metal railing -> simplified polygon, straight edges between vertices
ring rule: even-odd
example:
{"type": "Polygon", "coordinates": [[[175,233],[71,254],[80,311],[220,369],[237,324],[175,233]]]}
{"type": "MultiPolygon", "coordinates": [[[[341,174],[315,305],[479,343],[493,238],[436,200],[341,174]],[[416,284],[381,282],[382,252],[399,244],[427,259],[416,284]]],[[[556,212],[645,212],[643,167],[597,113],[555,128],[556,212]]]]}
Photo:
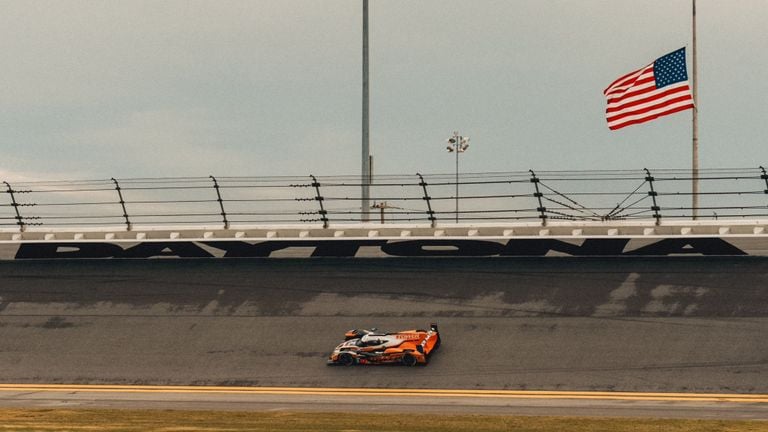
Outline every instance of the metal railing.
{"type": "MultiPolygon", "coordinates": [[[[215,225],[226,229],[233,225],[294,224],[316,224],[321,225],[359,223],[365,216],[361,205],[359,176],[308,176],[298,177],[223,177],[143,178],[73,181],[5,182],[0,194],[0,228],[57,227],[119,227],[129,231],[138,226],[215,225]]],[[[380,175],[370,184],[371,200],[374,204],[370,222],[443,224],[459,222],[504,222],[533,221],[544,225],[553,220],[585,221],[648,220],[691,219],[694,214],[691,204],[691,174],[689,170],[646,169],[598,171],[537,171],[463,174],[459,178],[459,197],[456,193],[455,174],[380,175]]],[[[763,167],[753,168],[700,170],[699,219],[768,218],[768,175],[763,167]]]]}

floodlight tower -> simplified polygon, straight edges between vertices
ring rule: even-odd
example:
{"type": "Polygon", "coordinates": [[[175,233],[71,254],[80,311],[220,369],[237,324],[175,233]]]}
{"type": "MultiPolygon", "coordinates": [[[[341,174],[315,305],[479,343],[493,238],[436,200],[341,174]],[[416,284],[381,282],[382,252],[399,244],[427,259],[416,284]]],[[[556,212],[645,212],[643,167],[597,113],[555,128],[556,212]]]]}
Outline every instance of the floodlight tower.
{"type": "Polygon", "coordinates": [[[447,151],[455,153],[456,157],[455,196],[455,220],[458,224],[459,218],[459,154],[468,150],[470,137],[461,136],[458,131],[454,131],[452,136],[447,139],[448,144],[447,151]]]}

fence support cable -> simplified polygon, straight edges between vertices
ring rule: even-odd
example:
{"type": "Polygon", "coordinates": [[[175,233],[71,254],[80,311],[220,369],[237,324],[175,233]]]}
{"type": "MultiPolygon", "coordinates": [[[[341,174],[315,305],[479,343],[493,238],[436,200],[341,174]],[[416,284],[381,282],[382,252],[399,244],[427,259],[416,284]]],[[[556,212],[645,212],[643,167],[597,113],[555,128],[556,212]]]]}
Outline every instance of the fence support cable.
{"type": "Polygon", "coordinates": [[[119,203],[121,206],[123,212],[123,216],[125,220],[127,231],[131,231],[132,227],[129,217],[127,213],[125,202],[123,197],[121,188],[117,180],[113,177],[111,179],[115,186],[115,190],[117,191],[119,199],[119,203]]]}
{"type": "Polygon", "coordinates": [[[636,189],[631,192],[619,203],[617,203],[616,207],[604,216],[602,220],[610,220],[616,218],[621,213],[630,208],[641,201],[647,197],[646,195],[642,198],[625,207],[622,207],[627,200],[631,197],[634,196],[636,192],[645,185],[645,181],[636,188],[636,189]]]}
{"type": "Polygon", "coordinates": [[[645,181],[649,183],[649,189],[648,195],[652,197],[652,205],[651,209],[654,213],[655,223],[657,226],[660,225],[661,214],[660,213],[660,208],[657,204],[657,198],[658,193],[655,191],[653,183],[655,179],[647,168],[644,168],[646,175],[645,181]]]}
{"type": "Polygon", "coordinates": [[[229,224],[225,210],[222,197],[220,192],[220,188],[216,178],[212,175],[209,176],[213,182],[214,186],[217,196],[217,200],[219,204],[222,218],[223,219],[224,229],[229,229],[229,224]]]}
{"type": "Polygon", "coordinates": [[[428,219],[430,222],[432,228],[436,228],[436,217],[434,216],[434,212],[431,206],[431,198],[428,193],[427,188],[427,184],[421,174],[416,173],[420,180],[419,185],[422,186],[423,192],[423,200],[425,200],[427,207],[427,211],[428,219]]]}
{"type": "Polygon", "coordinates": [[[535,190],[534,197],[536,197],[538,201],[538,206],[537,210],[540,214],[539,217],[541,220],[542,226],[546,226],[546,218],[547,220],[546,209],[542,202],[542,198],[543,194],[539,191],[539,184],[540,180],[535,174],[534,170],[529,170],[531,177],[530,182],[534,184],[535,190]]]}
{"type": "Polygon", "coordinates": [[[546,200],[553,203],[558,204],[568,209],[578,213],[587,214],[592,213],[588,217],[598,218],[598,220],[603,217],[594,211],[577,202],[566,195],[554,189],[543,183],[539,182],[540,186],[544,188],[563,198],[571,203],[577,207],[571,206],[571,205],[566,203],[560,202],[551,198],[546,197],[542,196],[546,200]]]}
{"type": "Polygon", "coordinates": [[[324,199],[320,192],[320,184],[314,175],[310,175],[312,181],[312,186],[315,188],[316,194],[315,200],[318,202],[320,208],[319,212],[321,219],[323,223],[323,228],[328,228],[329,224],[329,221],[327,216],[327,212],[324,208],[324,204],[323,203],[324,199]]]}

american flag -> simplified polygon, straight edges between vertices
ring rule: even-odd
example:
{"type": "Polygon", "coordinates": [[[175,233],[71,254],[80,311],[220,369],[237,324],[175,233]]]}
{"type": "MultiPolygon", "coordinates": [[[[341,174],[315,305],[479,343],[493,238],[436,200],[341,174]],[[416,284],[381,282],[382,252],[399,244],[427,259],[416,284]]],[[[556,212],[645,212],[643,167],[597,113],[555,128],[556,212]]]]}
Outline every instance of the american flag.
{"type": "Polygon", "coordinates": [[[616,130],[627,126],[646,122],[663,116],[695,107],[688,82],[685,57],[685,47],[657,59],[649,65],[620,77],[608,86],[604,91],[607,101],[606,116],[609,129],[616,130]]]}

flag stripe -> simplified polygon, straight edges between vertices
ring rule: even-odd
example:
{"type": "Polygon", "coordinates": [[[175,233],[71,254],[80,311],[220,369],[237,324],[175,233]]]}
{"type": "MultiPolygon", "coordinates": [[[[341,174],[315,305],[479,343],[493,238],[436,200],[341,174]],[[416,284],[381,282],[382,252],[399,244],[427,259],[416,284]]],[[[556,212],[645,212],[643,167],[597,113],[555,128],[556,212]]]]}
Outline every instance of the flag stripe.
{"type": "Polygon", "coordinates": [[[638,87],[643,87],[649,85],[655,86],[655,80],[651,71],[650,73],[644,74],[639,77],[629,85],[614,89],[606,94],[606,98],[610,100],[616,99],[620,98],[628,92],[638,87]]]}
{"type": "Polygon", "coordinates": [[[609,130],[617,130],[630,125],[638,124],[653,120],[660,117],[682,111],[694,108],[694,103],[689,103],[679,106],[675,107],[665,111],[651,115],[643,116],[632,120],[628,120],[625,122],[612,125],[609,124],[609,130]]]}
{"type": "Polygon", "coordinates": [[[665,98],[653,104],[646,104],[645,106],[632,110],[626,110],[617,115],[608,118],[609,124],[616,122],[624,118],[641,115],[664,108],[666,106],[686,101],[690,101],[693,99],[688,95],[684,95],[680,96],[665,98]]]}
{"type": "Polygon", "coordinates": [[[640,71],[641,73],[637,75],[633,75],[633,77],[620,83],[613,85],[605,90],[604,93],[606,96],[614,94],[620,94],[637,83],[637,81],[643,80],[647,77],[653,77],[653,68],[649,67],[644,69],[640,71]]]}
{"type": "Polygon", "coordinates": [[[629,115],[615,121],[609,122],[609,125],[614,124],[620,124],[628,121],[640,119],[646,116],[652,116],[658,114],[663,114],[667,108],[673,109],[682,106],[692,105],[692,101],[688,100],[684,100],[675,103],[662,106],[658,106],[651,110],[644,110],[645,112],[634,114],[629,115]]]}
{"type": "Polygon", "coordinates": [[[693,108],[694,104],[687,78],[687,73],[685,67],[685,48],[676,51],[656,59],[652,64],[622,76],[609,85],[604,91],[606,99],[606,118],[609,129],[616,130],[627,126],[646,122],[673,113],[693,108]]]}
{"type": "Polygon", "coordinates": [[[620,103],[609,103],[605,113],[608,113],[620,111],[625,108],[629,108],[662,98],[672,94],[691,91],[687,83],[682,83],[681,85],[664,87],[663,91],[652,92],[649,96],[649,91],[637,93],[632,97],[628,98],[620,103]]]}
{"type": "Polygon", "coordinates": [[[620,105],[625,99],[629,99],[639,95],[654,91],[656,90],[655,80],[649,83],[645,83],[631,89],[631,91],[628,91],[618,97],[612,98],[607,99],[608,103],[613,106],[620,105]]]}
{"type": "Polygon", "coordinates": [[[620,86],[625,85],[648,68],[648,66],[629,73],[619,78],[613,82],[604,90],[604,94],[608,92],[608,91],[612,89],[620,86]]]}

